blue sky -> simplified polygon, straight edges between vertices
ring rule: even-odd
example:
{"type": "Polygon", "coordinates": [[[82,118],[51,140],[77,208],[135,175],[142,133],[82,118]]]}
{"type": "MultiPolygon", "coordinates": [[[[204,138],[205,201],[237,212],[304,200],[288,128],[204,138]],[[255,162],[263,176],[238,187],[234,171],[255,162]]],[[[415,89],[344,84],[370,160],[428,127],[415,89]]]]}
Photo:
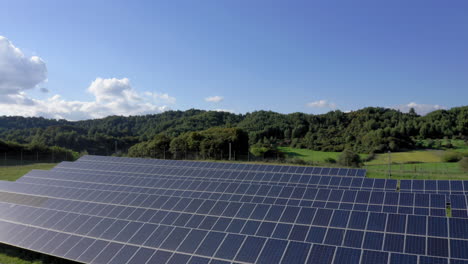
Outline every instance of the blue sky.
{"type": "Polygon", "coordinates": [[[323,113],[334,109],[353,110],[368,106],[394,107],[404,110],[413,105],[421,114],[434,109],[466,105],[468,92],[468,1],[278,1],[248,0],[226,1],[213,0],[191,1],[15,1],[4,2],[0,11],[0,72],[0,115],[23,115],[73,119],[93,118],[113,114],[142,114],[174,109],[223,109],[241,113],[259,110],[270,110],[286,113],[296,112],[323,113]],[[41,60],[31,60],[35,56],[41,60]]]}

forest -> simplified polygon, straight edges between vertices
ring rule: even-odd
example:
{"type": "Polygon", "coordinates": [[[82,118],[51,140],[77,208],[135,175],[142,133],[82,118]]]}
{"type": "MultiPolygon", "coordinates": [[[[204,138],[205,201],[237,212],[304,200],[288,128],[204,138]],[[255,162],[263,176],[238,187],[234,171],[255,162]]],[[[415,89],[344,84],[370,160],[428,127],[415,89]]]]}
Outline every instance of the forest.
{"type": "Polygon", "coordinates": [[[422,148],[421,140],[432,139],[468,139],[468,105],[449,109],[434,111],[424,116],[420,116],[412,109],[407,113],[392,109],[377,107],[369,107],[346,113],[338,110],[318,115],[299,113],[284,114],[270,111],[259,111],[243,114],[192,109],[184,111],[168,111],[158,114],[138,116],[111,116],[100,119],[77,121],[58,120],[36,117],[0,116],[0,139],[3,143],[3,151],[13,150],[5,145],[22,146],[26,149],[58,147],[80,153],[107,155],[118,153],[134,156],[170,155],[176,158],[183,158],[182,151],[196,152],[199,156],[209,158],[224,157],[228,151],[229,144],[238,153],[245,153],[253,150],[266,149],[262,153],[267,152],[277,146],[288,146],[323,151],[341,151],[349,149],[359,153],[381,153],[389,150],[393,152],[422,148]]]}

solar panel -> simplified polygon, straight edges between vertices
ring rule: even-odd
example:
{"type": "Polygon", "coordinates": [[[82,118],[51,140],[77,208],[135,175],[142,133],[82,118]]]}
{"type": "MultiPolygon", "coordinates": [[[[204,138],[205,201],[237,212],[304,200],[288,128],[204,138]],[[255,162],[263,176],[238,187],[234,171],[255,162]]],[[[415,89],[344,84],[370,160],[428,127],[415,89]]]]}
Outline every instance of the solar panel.
{"type": "Polygon", "coordinates": [[[459,249],[467,246],[468,219],[444,216],[446,202],[453,204],[455,215],[463,215],[467,208],[462,181],[412,181],[399,186],[402,192],[396,192],[397,180],[363,178],[366,170],[326,168],[153,160],[90,156],[85,156],[75,163],[63,163],[51,172],[33,171],[16,182],[0,182],[0,241],[6,243],[77,261],[93,263],[222,263],[240,262],[247,263],[393,263],[442,261],[453,262],[466,260],[466,251],[459,249]],[[421,193],[410,193],[422,184],[421,193]]]}

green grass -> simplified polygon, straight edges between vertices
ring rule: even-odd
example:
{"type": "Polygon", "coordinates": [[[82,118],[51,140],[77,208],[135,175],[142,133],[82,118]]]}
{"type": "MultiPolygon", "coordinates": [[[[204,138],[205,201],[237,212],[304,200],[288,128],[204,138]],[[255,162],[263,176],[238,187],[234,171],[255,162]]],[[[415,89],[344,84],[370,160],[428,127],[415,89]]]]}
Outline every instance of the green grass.
{"type": "MultiPolygon", "coordinates": [[[[441,158],[444,152],[443,150],[419,150],[413,151],[391,153],[391,158],[392,164],[391,168],[392,174],[391,178],[400,179],[468,179],[468,173],[462,171],[457,163],[448,163],[442,162],[441,158]]],[[[280,150],[286,153],[289,158],[299,158],[308,161],[314,162],[319,165],[330,166],[330,164],[325,163],[325,159],[330,158],[337,160],[341,152],[326,152],[292,148],[288,147],[280,147],[280,150]]],[[[388,178],[388,153],[382,154],[377,154],[374,160],[365,163],[368,177],[379,178],[388,178]]],[[[361,158],[365,158],[367,154],[361,154],[361,158]]]]}
{"type": "Polygon", "coordinates": [[[4,244],[0,244],[0,263],[3,264],[77,264],[77,262],[67,260],[59,258],[20,248],[19,248],[4,244]]]}
{"type": "MultiPolygon", "coordinates": [[[[440,162],[436,163],[428,163],[406,164],[391,164],[391,178],[396,179],[464,179],[464,180],[468,179],[468,173],[462,171],[457,163],[445,163],[440,162]]],[[[375,178],[387,178],[389,169],[387,165],[372,165],[364,167],[367,169],[367,176],[375,178]]]]}
{"type": "Polygon", "coordinates": [[[15,181],[22,176],[30,171],[34,169],[48,170],[56,166],[56,163],[36,163],[38,164],[33,164],[14,166],[0,166],[0,180],[15,181]]]}
{"type": "MultiPolygon", "coordinates": [[[[427,163],[431,163],[442,162],[441,158],[444,152],[443,150],[418,150],[420,151],[395,152],[390,154],[392,163],[407,163],[416,162],[427,163]]],[[[366,165],[370,165],[387,164],[389,163],[389,153],[383,153],[381,154],[376,154],[375,159],[371,161],[366,163],[366,165]]]]}
{"type": "MultiPolygon", "coordinates": [[[[286,157],[293,158],[299,158],[304,160],[305,161],[324,163],[327,158],[331,158],[335,160],[338,160],[338,158],[341,153],[342,152],[329,152],[317,151],[306,149],[302,149],[287,147],[280,147],[278,148],[288,156],[286,157]]],[[[361,158],[365,158],[369,155],[365,154],[360,154],[361,158]]]]}

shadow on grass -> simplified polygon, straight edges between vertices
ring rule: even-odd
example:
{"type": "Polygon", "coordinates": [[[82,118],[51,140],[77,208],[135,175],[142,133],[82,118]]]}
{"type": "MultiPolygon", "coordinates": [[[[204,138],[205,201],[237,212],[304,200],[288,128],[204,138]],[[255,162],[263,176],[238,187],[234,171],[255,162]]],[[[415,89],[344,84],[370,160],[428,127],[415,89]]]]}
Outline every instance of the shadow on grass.
{"type": "MultiPolygon", "coordinates": [[[[32,263],[55,264],[78,264],[78,262],[71,261],[56,257],[40,253],[24,249],[15,247],[10,245],[0,243],[0,253],[13,258],[18,258],[24,261],[32,263]]],[[[16,262],[11,262],[14,263],[16,262]]]]}

